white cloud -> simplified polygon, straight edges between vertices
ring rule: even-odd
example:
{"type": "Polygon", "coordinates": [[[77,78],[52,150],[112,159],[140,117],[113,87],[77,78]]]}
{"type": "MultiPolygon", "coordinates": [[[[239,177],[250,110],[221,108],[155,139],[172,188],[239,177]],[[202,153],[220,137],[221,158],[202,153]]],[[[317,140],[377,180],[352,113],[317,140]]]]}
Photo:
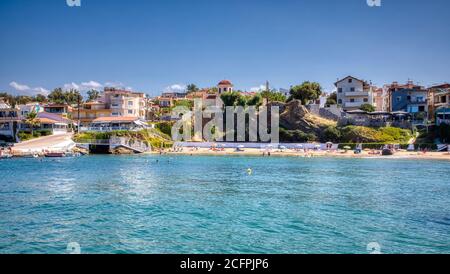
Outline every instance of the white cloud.
{"type": "Polygon", "coordinates": [[[107,82],[103,85],[106,87],[117,88],[123,88],[124,86],[125,85],[121,82],[107,82]]]}
{"type": "Polygon", "coordinates": [[[25,91],[30,90],[30,87],[26,85],[20,84],[14,81],[10,83],[10,86],[14,88],[15,90],[20,91],[25,91]]]}
{"type": "Polygon", "coordinates": [[[71,89],[81,90],[80,89],[80,85],[77,84],[73,82],[72,83],[64,84],[63,89],[63,90],[67,91],[71,89]]]}
{"type": "Polygon", "coordinates": [[[185,92],[187,87],[186,85],[180,84],[173,84],[173,85],[166,87],[165,92],[185,92]]]}
{"type": "Polygon", "coordinates": [[[48,95],[49,92],[50,91],[42,87],[38,87],[32,88],[29,86],[24,84],[20,84],[14,81],[10,83],[10,86],[16,90],[17,95],[36,96],[34,95],[40,94],[44,95],[48,95]]]}
{"type": "Polygon", "coordinates": [[[37,87],[32,90],[36,92],[39,94],[47,95],[51,92],[50,91],[42,87],[37,87]]]}
{"type": "Polygon", "coordinates": [[[250,88],[250,91],[253,92],[258,92],[262,91],[266,89],[266,86],[265,85],[261,85],[257,87],[254,87],[250,88]]]}
{"type": "Polygon", "coordinates": [[[98,90],[102,89],[103,85],[95,81],[91,81],[87,82],[84,82],[80,85],[82,90],[89,90],[93,89],[98,90]]]}

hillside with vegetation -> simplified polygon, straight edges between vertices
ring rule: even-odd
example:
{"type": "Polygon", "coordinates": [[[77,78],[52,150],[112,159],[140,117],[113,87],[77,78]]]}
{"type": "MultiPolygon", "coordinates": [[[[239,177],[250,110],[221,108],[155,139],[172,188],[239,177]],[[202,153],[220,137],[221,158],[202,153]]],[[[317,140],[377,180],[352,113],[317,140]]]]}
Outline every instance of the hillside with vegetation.
{"type": "Polygon", "coordinates": [[[408,130],[393,127],[377,128],[372,128],[360,126],[352,126],[338,127],[336,122],[331,120],[325,119],[315,115],[308,111],[306,107],[302,104],[300,100],[292,100],[285,104],[277,104],[280,108],[280,140],[283,142],[324,142],[347,143],[408,143],[412,136],[412,132],[408,130]]]}

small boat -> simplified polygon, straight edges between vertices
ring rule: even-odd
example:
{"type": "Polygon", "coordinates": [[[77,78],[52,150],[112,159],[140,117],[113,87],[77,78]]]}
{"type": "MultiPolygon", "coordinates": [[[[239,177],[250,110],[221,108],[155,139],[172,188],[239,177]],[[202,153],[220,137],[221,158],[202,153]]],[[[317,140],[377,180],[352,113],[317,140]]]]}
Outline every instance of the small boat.
{"type": "Polygon", "coordinates": [[[45,157],[50,158],[57,158],[66,157],[66,154],[63,152],[47,152],[49,153],[45,153],[45,157]]]}

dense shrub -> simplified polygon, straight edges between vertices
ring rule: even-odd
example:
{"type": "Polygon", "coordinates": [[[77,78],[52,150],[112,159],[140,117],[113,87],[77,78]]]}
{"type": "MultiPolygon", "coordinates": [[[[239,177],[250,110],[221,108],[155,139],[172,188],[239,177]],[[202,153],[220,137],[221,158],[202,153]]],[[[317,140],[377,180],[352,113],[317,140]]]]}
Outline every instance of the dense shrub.
{"type": "Polygon", "coordinates": [[[323,132],[321,138],[323,143],[324,142],[339,142],[341,139],[341,133],[338,128],[333,126],[328,126],[323,132]]]}
{"type": "Polygon", "coordinates": [[[347,126],[341,129],[341,143],[403,143],[407,143],[411,137],[411,132],[408,130],[398,128],[390,127],[378,128],[378,129],[366,127],[358,126],[347,126]]]}
{"type": "Polygon", "coordinates": [[[166,135],[171,136],[172,134],[171,132],[173,123],[171,122],[160,122],[155,124],[156,128],[166,135]]]}
{"type": "Polygon", "coordinates": [[[20,132],[19,131],[18,136],[21,141],[25,141],[33,139],[33,135],[30,133],[24,132],[20,132]]]}
{"type": "Polygon", "coordinates": [[[315,134],[311,133],[304,133],[303,131],[297,130],[287,130],[283,128],[280,128],[280,141],[289,143],[292,142],[301,143],[312,142],[317,141],[317,137],[315,134]]]}

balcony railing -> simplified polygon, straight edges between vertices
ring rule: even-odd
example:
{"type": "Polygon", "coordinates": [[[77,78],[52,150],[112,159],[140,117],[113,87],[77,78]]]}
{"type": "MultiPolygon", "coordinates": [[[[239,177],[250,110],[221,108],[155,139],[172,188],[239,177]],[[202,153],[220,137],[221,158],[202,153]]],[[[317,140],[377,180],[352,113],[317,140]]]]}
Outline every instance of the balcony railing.
{"type": "Polygon", "coordinates": [[[344,105],[344,107],[359,107],[363,105],[363,104],[367,104],[369,103],[361,102],[345,102],[344,105]]]}
{"type": "Polygon", "coordinates": [[[359,96],[357,97],[363,96],[367,96],[369,95],[368,92],[362,91],[356,91],[352,92],[347,92],[346,91],[345,96],[350,97],[355,96],[353,97],[359,96]]]}
{"type": "Polygon", "coordinates": [[[127,127],[80,127],[80,131],[84,132],[88,131],[101,132],[109,132],[113,131],[128,130],[133,130],[133,128],[127,127]]]}
{"type": "Polygon", "coordinates": [[[0,121],[19,121],[22,120],[18,117],[0,117],[0,121]]]}

